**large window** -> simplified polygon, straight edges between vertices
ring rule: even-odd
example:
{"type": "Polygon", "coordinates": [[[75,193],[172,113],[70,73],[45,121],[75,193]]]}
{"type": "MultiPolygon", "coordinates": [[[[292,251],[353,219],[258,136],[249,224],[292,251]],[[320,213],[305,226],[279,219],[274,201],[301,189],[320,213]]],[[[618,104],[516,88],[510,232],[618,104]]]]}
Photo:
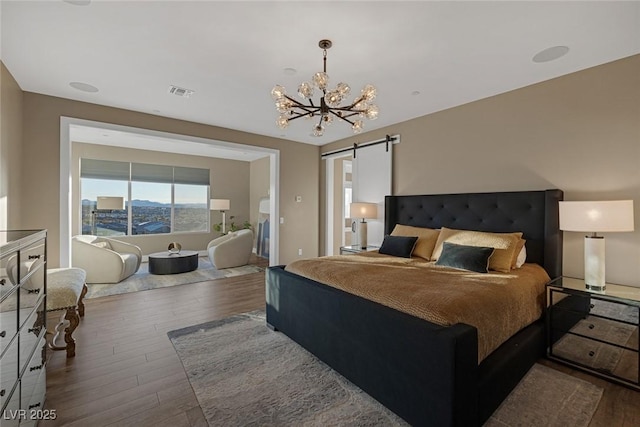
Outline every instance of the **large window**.
{"type": "Polygon", "coordinates": [[[210,229],[208,204],[209,184],[209,170],[205,169],[87,159],[81,159],[82,234],[113,235],[162,234],[176,232],[206,232],[210,229]],[[96,210],[96,201],[98,196],[122,196],[126,202],[125,210],[96,210]]]}

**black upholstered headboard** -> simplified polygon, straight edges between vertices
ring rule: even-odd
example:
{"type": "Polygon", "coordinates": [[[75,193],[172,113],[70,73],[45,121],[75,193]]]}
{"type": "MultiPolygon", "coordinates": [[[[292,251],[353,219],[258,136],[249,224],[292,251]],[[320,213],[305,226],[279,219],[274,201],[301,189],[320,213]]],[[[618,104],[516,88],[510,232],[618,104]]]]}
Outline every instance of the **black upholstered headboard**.
{"type": "Polygon", "coordinates": [[[423,195],[401,196],[387,196],[385,200],[385,234],[390,234],[396,224],[433,228],[445,227],[449,228],[496,232],[523,232],[523,238],[526,239],[527,261],[537,263],[544,267],[551,279],[562,274],[562,234],[560,230],[558,217],[559,201],[563,200],[563,193],[560,189],[539,191],[423,195]]]}

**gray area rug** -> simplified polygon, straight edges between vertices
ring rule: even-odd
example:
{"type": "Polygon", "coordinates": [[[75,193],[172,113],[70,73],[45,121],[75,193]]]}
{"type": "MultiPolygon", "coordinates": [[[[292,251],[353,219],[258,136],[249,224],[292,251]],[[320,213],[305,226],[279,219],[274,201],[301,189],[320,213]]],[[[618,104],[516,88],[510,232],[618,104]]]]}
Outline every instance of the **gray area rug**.
{"type": "Polygon", "coordinates": [[[238,276],[265,271],[263,268],[255,265],[248,265],[237,267],[217,270],[210,262],[207,257],[198,257],[199,264],[198,269],[191,272],[169,275],[156,275],[148,273],[148,263],[142,263],[137,273],[117,284],[87,284],[88,290],[85,298],[93,298],[154,289],[194,283],[222,278],[238,276]]]}
{"type": "MultiPolygon", "coordinates": [[[[327,425],[396,426],[407,425],[404,421],[283,334],[269,330],[265,324],[264,312],[260,311],[231,317],[169,332],[169,336],[183,365],[206,418],[210,426],[279,425],[323,426],[327,425]]],[[[488,426],[587,426],[602,395],[602,388],[544,366],[536,364],[486,424],[488,426]]]]}

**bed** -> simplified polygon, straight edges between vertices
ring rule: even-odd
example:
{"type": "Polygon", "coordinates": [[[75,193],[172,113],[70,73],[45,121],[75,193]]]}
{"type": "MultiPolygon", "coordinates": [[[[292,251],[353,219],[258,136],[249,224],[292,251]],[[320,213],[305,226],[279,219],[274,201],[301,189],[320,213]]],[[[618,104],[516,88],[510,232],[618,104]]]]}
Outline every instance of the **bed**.
{"type": "MultiPolygon", "coordinates": [[[[268,268],[266,278],[266,313],[268,326],[287,335],[412,425],[453,426],[480,425],[485,422],[537,359],[544,355],[545,339],[543,316],[519,331],[478,363],[478,330],[471,325],[460,323],[449,326],[442,326],[290,272],[282,266],[268,268]]],[[[404,196],[387,196],[385,202],[385,233],[390,234],[396,224],[432,228],[449,228],[495,232],[521,232],[526,240],[527,262],[539,264],[551,278],[561,275],[562,259],[562,237],[558,225],[558,203],[564,195],[560,190],[404,196]]]]}

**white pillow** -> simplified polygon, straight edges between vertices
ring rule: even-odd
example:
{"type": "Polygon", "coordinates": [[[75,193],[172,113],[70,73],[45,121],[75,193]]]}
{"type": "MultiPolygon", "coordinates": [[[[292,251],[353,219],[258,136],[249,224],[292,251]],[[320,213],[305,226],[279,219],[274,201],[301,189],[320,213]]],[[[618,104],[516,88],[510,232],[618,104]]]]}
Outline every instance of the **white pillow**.
{"type": "Polygon", "coordinates": [[[101,242],[92,243],[93,245],[97,247],[109,249],[111,250],[112,248],[109,242],[105,241],[101,241],[101,242]]]}
{"type": "Polygon", "coordinates": [[[516,264],[516,268],[521,268],[524,263],[525,263],[526,259],[526,245],[523,245],[523,246],[519,253],[517,257],[516,264]]]}

